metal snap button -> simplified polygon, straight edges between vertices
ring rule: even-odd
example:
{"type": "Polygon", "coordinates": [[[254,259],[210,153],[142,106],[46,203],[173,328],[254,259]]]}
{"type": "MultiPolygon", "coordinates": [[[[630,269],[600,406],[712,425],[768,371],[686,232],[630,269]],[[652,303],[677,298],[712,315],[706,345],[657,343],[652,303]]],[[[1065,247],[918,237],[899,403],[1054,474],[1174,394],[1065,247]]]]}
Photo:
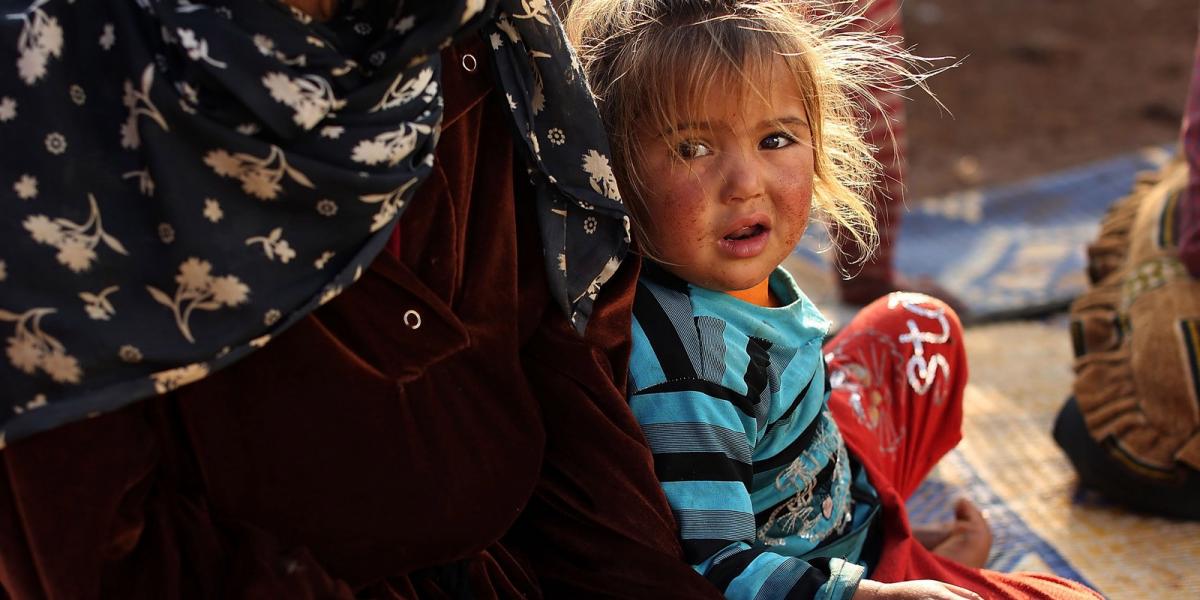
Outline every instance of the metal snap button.
{"type": "Polygon", "coordinates": [[[414,330],[421,328],[422,320],[421,315],[415,310],[409,309],[403,315],[403,321],[405,325],[414,330]]]}
{"type": "Polygon", "coordinates": [[[462,58],[462,66],[465,70],[469,72],[473,72],[477,69],[478,65],[476,58],[471,54],[464,54],[462,58]]]}

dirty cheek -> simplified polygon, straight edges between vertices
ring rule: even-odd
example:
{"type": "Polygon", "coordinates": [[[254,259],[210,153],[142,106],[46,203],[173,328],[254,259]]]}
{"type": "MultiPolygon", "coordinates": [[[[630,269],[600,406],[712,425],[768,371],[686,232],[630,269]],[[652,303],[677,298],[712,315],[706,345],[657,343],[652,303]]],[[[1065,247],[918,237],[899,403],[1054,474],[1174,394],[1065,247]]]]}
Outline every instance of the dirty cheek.
{"type": "Polygon", "coordinates": [[[688,186],[670,186],[660,204],[659,222],[663,224],[663,229],[685,239],[693,239],[698,242],[705,238],[704,223],[704,210],[702,196],[688,186]]]}
{"type": "Polygon", "coordinates": [[[786,240],[788,245],[793,246],[797,245],[807,229],[809,216],[811,211],[808,204],[798,204],[787,207],[789,223],[791,223],[789,234],[786,240]]]}
{"type": "Polygon", "coordinates": [[[790,188],[788,196],[789,200],[780,208],[789,226],[786,241],[789,245],[797,245],[808,227],[812,206],[812,183],[811,178],[806,179],[794,178],[788,184],[790,188]]]}

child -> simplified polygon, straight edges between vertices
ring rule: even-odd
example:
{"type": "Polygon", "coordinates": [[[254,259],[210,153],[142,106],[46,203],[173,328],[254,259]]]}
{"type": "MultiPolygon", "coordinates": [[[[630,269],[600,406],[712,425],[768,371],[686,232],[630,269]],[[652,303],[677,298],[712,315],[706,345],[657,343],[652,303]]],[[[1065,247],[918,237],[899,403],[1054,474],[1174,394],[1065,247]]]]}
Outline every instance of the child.
{"type": "Polygon", "coordinates": [[[685,558],[730,598],[1094,598],[1094,593],[1076,584],[1048,576],[989,573],[959,563],[983,564],[991,542],[985,521],[969,503],[959,503],[955,527],[917,543],[906,519],[902,501],[959,438],[966,368],[958,319],[944,304],[926,296],[896,293],[871,305],[823,349],[828,324],[780,265],[800,240],[814,211],[868,249],[875,239],[872,215],[863,203],[875,170],[853,102],[873,85],[886,85],[914,59],[883,39],[862,34],[831,34],[848,23],[826,2],[683,0],[574,0],[567,22],[613,142],[615,175],[633,213],[646,261],[635,302],[629,400],[654,454],[657,473],[677,519],[685,558]]]}

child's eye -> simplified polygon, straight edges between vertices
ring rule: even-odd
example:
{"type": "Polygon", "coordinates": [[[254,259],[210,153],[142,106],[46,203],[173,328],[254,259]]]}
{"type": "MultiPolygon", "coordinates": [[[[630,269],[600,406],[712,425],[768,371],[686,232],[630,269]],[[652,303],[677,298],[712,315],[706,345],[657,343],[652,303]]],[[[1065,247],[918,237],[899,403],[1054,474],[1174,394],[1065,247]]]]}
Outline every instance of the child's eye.
{"type": "Polygon", "coordinates": [[[696,158],[712,154],[712,150],[705,144],[701,142],[682,142],[677,145],[676,150],[680,156],[686,159],[696,158]]]}
{"type": "Polygon", "coordinates": [[[764,138],[760,143],[760,148],[769,150],[778,149],[788,146],[796,142],[795,138],[785,133],[773,133],[764,138]]]}

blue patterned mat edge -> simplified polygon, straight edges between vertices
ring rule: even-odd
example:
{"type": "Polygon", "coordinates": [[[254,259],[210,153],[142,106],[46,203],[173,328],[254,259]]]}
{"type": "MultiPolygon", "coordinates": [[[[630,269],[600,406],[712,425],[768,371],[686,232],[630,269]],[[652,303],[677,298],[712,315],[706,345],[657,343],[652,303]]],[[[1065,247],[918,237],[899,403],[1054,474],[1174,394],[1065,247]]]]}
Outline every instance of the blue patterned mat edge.
{"type": "MultiPolygon", "coordinates": [[[[1169,160],[1174,146],[1156,146],[1090,164],[1007,185],[963,191],[910,203],[901,225],[895,252],[896,269],[909,276],[929,276],[967,305],[972,322],[1045,314],[1064,307],[1084,289],[1085,247],[1094,239],[1103,215],[1116,200],[1128,194],[1139,172],[1156,169],[1169,160]]],[[[830,259],[828,235],[822,227],[812,227],[794,254],[798,259],[826,265],[830,259]]]]}
{"type": "Polygon", "coordinates": [[[1004,572],[1011,571],[1023,558],[1032,553],[1039,557],[1056,575],[1079,582],[1093,589],[1098,589],[1051,545],[1030,528],[1022,518],[983,480],[960,452],[953,451],[942,460],[951,462],[955,470],[965,474],[961,489],[936,479],[928,479],[919,486],[907,503],[910,521],[915,524],[927,524],[946,521],[952,518],[952,505],[955,497],[963,493],[985,512],[993,533],[993,545],[986,568],[1004,572]]]}

